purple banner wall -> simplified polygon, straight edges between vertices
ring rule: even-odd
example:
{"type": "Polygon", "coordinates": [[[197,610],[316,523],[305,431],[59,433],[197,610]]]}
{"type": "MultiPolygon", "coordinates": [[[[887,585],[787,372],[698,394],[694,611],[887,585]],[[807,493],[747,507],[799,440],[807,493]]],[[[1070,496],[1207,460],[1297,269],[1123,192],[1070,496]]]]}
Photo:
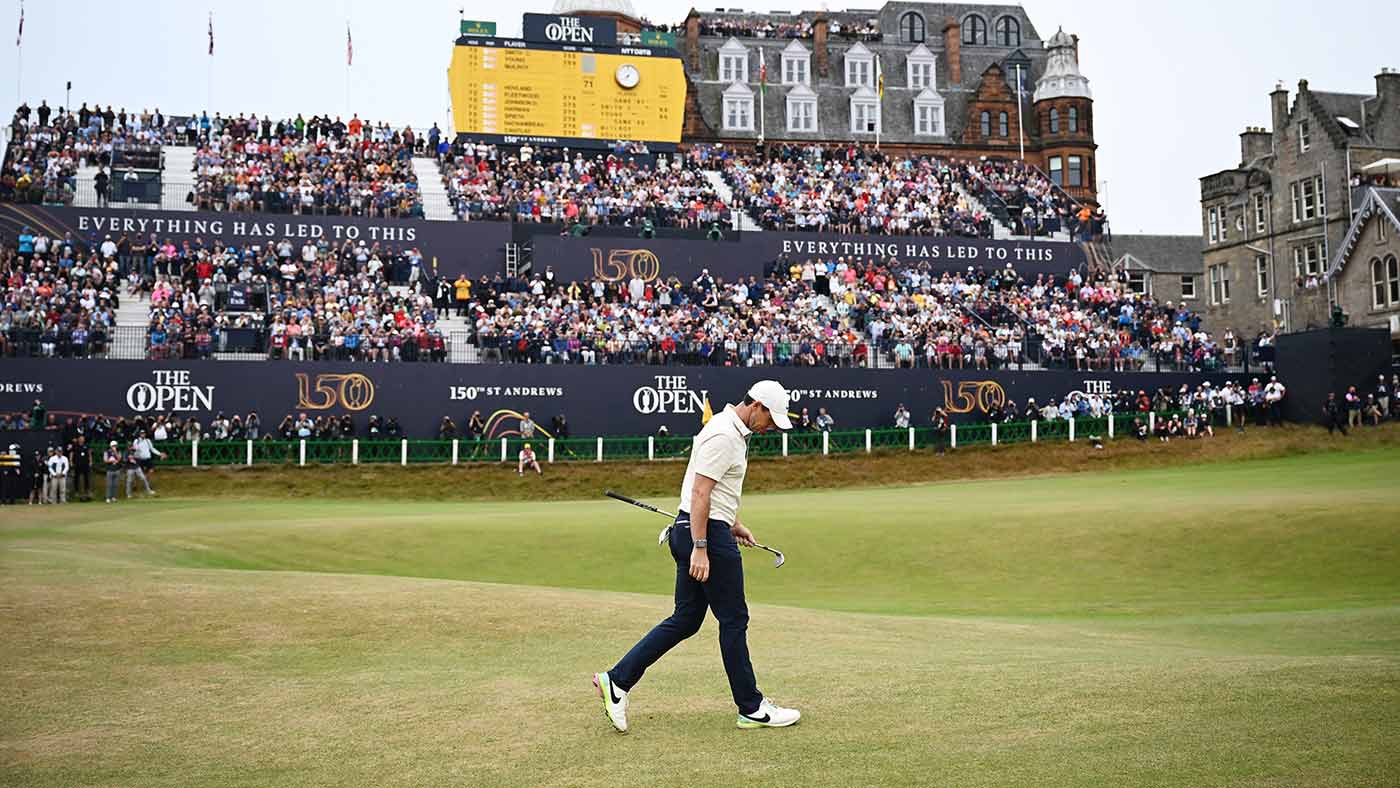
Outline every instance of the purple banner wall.
{"type": "Polygon", "coordinates": [[[112,417],[162,413],[195,414],[206,425],[213,414],[258,412],[266,429],[273,427],[288,413],[352,414],[362,430],[369,415],[398,416],[409,437],[432,438],[444,414],[463,426],[473,410],[480,410],[494,436],[513,434],[521,412],[528,411],[542,425],[561,412],[567,415],[574,435],[647,435],[666,425],[674,435],[694,434],[707,400],[715,411],[740,400],[753,381],[772,376],[794,390],[793,410],[828,408],[840,429],[892,426],[894,409],[902,402],[912,412],[916,426],[928,426],[933,409],[943,407],[957,420],[971,420],[992,407],[1012,400],[1023,408],[1029,396],[1043,404],[1075,392],[1100,393],[1198,384],[1207,379],[1218,385],[1231,378],[1225,375],[1045,371],[1019,372],[781,368],[614,366],[294,363],[290,362],[180,362],[8,359],[0,363],[0,412],[27,411],[37,397],[55,414],[104,413],[112,417]]]}
{"type": "Polygon", "coordinates": [[[76,240],[91,244],[100,243],[105,235],[166,239],[180,241],[197,239],[240,245],[274,243],[286,237],[297,244],[306,239],[325,239],[332,243],[364,239],[368,244],[380,243],[395,249],[417,247],[431,264],[435,260],[439,274],[454,277],[463,272],[474,278],[502,272],[505,245],[510,241],[510,224],[499,222],[459,222],[256,213],[202,212],[74,208],[8,204],[0,204],[0,236],[12,240],[24,226],[59,238],[70,233],[76,240]]]}

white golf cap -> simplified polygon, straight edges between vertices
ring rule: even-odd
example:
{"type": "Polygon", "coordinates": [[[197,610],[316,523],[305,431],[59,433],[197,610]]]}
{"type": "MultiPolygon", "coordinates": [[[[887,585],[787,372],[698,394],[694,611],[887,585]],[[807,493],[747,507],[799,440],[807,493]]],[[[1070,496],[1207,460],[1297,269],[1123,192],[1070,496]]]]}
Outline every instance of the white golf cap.
{"type": "Polygon", "coordinates": [[[780,383],[774,380],[762,380],[755,383],[748,391],[748,397],[768,408],[775,424],[780,430],[790,430],[792,426],[788,413],[790,402],[790,394],[780,383]]]}

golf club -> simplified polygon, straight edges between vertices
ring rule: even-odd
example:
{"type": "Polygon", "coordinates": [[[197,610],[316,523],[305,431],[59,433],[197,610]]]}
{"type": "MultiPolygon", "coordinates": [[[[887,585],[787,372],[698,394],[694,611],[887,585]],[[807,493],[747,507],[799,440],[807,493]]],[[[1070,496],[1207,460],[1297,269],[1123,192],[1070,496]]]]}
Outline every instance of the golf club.
{"type": "MultiPolygon", "coordinates": [[[[604,491],[605,496],[621,501],[658,514],[674,520],[676,515],[609,489],[604,491]]],[[[785,555],[780,551],[762,544],[754,543],[753,546],[771,553],[775,556],[774,568],[779,568],[785,564],[785,555]]],[[[658,545],[666,544],[672,525],[667,525],[660,533],[658,537],[658,545]]]]}

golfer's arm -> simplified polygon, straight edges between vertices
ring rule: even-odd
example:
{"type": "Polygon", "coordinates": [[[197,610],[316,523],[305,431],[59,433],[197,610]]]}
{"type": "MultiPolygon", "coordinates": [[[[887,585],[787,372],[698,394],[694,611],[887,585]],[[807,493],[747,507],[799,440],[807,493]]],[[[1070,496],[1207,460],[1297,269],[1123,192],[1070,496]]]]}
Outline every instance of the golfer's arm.
{"type": "Polygon", "coordinates": [[[716,480],[697,473],[693,485],[689,512],[691,516],[691,532],[693,540],[706,539],[711,501],[711,496],[716,480]]]}

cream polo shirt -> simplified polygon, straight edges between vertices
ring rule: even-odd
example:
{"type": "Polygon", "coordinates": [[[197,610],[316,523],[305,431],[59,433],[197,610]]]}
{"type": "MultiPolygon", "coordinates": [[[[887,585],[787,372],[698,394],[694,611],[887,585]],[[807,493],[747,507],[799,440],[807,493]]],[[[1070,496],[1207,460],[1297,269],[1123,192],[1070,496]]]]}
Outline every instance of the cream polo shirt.
{"type": "Polygon", "coordinates": [[[714,480],[709,517],[733,525],[736,520],[743,484],[747,469],[747,439],[752,431],[744,425],[731,404],[727,405],[723,412],[713,417],[695,437],[681,490],[679,510],[687,513],[690,508],[695,478],[698,473],[714,480]]]}

